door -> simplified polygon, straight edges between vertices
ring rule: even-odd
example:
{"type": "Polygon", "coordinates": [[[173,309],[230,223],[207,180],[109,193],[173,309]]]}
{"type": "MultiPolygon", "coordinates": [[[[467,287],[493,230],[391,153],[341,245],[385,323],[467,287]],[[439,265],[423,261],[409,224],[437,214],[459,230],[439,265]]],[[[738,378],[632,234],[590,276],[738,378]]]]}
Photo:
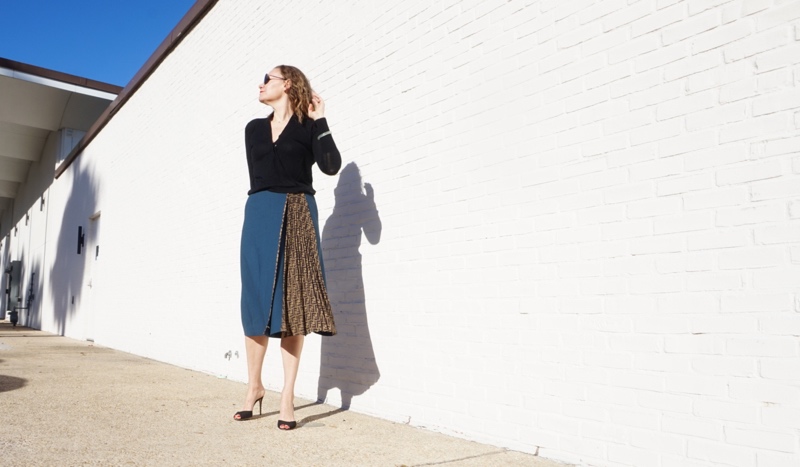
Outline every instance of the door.
{"type": "Polygon", "coordinates": [[[89,223],[85,239],[86,249],[86,265],[85,269],[87,273],[82,302],[81,310],[84,314],[85,330],[85,338],[89,341],[94,341],[95,335],[95,318],[97,311],[97,288],[100,270],[100,211],[91,217],[89,223]]]}

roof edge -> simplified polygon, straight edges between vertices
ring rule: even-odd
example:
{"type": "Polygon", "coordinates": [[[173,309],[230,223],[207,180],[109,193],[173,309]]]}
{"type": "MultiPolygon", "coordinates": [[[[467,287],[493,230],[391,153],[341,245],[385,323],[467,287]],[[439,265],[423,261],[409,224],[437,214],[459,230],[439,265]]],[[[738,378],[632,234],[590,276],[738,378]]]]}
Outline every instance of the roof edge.
{"type": "Polygon", "coordinates": [[[156,49],[127,85],[120,91],[116,97],[90,128],[61,164],[56,168],[55,179],[59,178],[109,121],[116,114],[183,39],[203,18],[219,0],[197,0],[189,10],[156,49]]]}
{"type": "Polygon", "coordinates": [[[0,57],[0,67],[9,69],[17,72],[24,73],[52,80],[101,91],[117,95],[124,89],[119,86],[74,75],[16,61],[0,57]]]}

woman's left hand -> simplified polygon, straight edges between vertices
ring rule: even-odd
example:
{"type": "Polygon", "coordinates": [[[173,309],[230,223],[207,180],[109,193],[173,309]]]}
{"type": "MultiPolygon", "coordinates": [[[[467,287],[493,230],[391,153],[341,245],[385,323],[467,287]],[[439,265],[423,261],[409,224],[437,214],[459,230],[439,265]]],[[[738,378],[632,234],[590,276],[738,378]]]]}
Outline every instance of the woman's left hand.
{"type": "Polygon", "coordinates": [[[324,117],[325,104],[321,97],[316,93],[312,92],[312,99],[309,105],[308,113],[308,117],[314,120],[324,117]]]}

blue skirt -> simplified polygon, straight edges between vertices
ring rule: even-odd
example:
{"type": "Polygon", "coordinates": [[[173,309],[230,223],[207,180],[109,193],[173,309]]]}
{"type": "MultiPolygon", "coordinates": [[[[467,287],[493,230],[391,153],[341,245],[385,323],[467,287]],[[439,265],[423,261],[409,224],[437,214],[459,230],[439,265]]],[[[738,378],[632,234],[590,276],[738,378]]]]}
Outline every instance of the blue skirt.
{"type": "Polygon", "coordinates": [[[326,289],[318,221],[317,207],[313,196],[306,194],[288,194],[263,191],[249,195],[246,204],[241,243],[241,319],[245,336],[266,335],[272,337],[285,337],[295,335],[305,335],[312,332],[324,335],[332,335],[336,333],[332,312],[326,289]]]}

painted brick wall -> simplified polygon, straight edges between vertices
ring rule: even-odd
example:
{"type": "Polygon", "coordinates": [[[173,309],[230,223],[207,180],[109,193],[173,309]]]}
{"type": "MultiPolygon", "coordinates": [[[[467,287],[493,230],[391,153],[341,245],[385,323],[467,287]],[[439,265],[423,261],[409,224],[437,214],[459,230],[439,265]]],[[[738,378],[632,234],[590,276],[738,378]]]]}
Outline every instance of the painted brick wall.
{"type": "MultiPolygon", "coordinates": [[[[272,2],[221,0],[83,153],[98,181],[97,209],[102,211],[100,284],[96,287],[95,339],[101,344],[235,379],[245,380],[243,345],[238,317],[238,242],[248,182],[243,147],[243,125],[268,110],[256,102],[257,83],[270,67],[285,62],[302,68],[327,102],[329,122],[347,165],[336,178],[315,173],[328,278],[340,333],[335,339],[308,338],[299,379],[299,394],[402,422],[565,461],[597,466],[796,466],[800,461],[800,42],[800,2],[773,0],[508,1],[272,2]]],[[[275,342],[268,354],[265,382],[274,390],[282,384],[275,342]]],[[[243,393],[231,395],[231,411],[240,405],[243,393]]]]}

